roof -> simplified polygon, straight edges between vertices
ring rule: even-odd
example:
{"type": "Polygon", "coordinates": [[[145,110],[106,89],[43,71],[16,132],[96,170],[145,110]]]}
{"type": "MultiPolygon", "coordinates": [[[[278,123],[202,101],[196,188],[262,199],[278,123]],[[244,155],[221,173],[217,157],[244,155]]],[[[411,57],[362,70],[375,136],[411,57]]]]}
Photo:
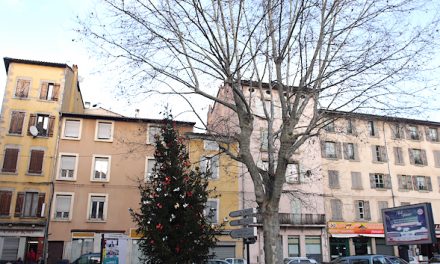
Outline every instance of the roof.
{"type": "Polygon", "coordinates": [[[109,116],[117,116],[122,117],[124,116],[120,114],[109,110],[101,107],[97,108],[86,108],[84,109],[84,113],[88,115],[92,115],[109,116]]]}
{"type": "Polygon", "coordinates": [[[16,63],[27,64],[36,65],[53,67],[64,68],[70,68],[71,70],[71,67],[64,63],[47,62],[43,61],[28,60],[22,59],[18,59],[14,58],[4,57],[4,61],[6,72],[7,74],[8,72],[10,63],[16,63]]]}
{"type": "MultiPolygon", "coordinates": [[[[152,123],[162,124],[164,120],[160,119],[136,118],[128,117],[125,116],[107,115],[85,114],[77,113],[62,112],[61,115],[63,117],[71,117],[89,119],[111,120],[115,121],[130,122],[152,123]]],[[[177,121],[175,120],[174,122],[179,125],[194,126],[196,122],[181,121],[177,121]]]]}

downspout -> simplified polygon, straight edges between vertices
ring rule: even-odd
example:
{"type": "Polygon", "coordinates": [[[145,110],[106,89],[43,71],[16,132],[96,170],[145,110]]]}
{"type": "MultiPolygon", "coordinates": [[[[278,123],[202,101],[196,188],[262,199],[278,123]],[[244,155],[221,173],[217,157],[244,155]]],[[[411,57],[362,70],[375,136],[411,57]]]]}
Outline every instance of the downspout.
{"type": "MultiPolygon", "coordinates": [[[[386,138],[385,127],[385,122],[383,122],[383,128],[384,144],[387,151],[388,154],[388,147],[386,138]]],[[[395,197],[393,189],[393,185],[391,183],[391,187],[390,185],[393,207],[395,207],[396,206],[395,201],[395,197]]],[[[387,161],[387,163],[388,173],[392,179],[390,163],[390,159],[388,156],[387,161]]]]}

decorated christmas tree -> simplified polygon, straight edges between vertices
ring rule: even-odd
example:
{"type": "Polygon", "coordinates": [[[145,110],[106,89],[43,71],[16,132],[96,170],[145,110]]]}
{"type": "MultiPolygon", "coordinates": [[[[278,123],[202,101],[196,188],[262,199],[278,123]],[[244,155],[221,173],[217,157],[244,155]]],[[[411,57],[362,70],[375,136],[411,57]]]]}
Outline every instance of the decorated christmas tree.
{"type": "Polygon", "coordinates": [[[172,116],[168,114],[165,119],[160,133],[155,136],[156,141],[155,164],[151,178],[139,185],[141,200],[139,212],[132,212],[132,216],[138,227],[138,231],[142,236],[139,246],[144,256],[142,260],[144,263],[165,264],[184,263],[201,263],[208,258],[209,248],[214,246],[216,241],[215,235],[218,230],[208,221],[214,212],[204,210],[209,194],[207,176],[198,169],[192,169],[184,143],[175,128],[172,116]]]}

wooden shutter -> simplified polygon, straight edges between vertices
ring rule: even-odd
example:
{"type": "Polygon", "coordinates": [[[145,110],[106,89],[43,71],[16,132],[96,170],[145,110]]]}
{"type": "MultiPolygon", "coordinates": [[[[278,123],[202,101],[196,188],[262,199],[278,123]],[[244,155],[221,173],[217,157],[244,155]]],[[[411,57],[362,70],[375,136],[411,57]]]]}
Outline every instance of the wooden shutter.
{"type": "Polygon", "coordinates": [[[425,132],[426,140],[432,142],[433,141],[430,136],[429,129],[429,127],[425,127],[425,132]]]}
{"type": "Polygon", "coordinates": [[[376,188],[375,178],[375,174],[373,173],[369,173],[370,185],[371,188],[374,189],[376,188]]]}
{"type": "Polygon", "coordinates": [[[0,191],[0,215],[3,216],[9,216],[11,203],[12,196],[12,192],[10,191],[0,191]]]}
{"type": "Polygon", "coordinates": [[[51,137],[53,136],[54,132],[55,116],[51,116],[49,117],[48,130],[48,136],[51,137]]]}
{"type": "Polygon", "coordinates": [[[421,150],[421,158],[424,166],[425,164],[425,166],[428,165],[427,160],[426,152],[425,150],[421,150]]]}
{"type": "Polygon", "coordinates": [[[339,172],[335,170],[330,170],[328,171],[329,181],[329,187],[332,188],[339,188],[339,172]]]}
{"type": "Polygon", "coordinates": [[[60,84],[54,84],[53,89],[52,96],[52,100],[54,101],[58,101],[59,97],[60,89],[60,84]]]}
{"type": "Polygon", "coordinates": [[[35,114],[30,114],[28,125],[28,130],[27,134],[31,136],[32,134],[30,132],[30,128],[31,126],[35,126],[36,122],[36,119],[37,115],[35,114]]]}
{"type": "Polygon", "coordinates": [[[412,177],[410,175],[406,175],[405,178],[407,182],[407,189],[410,190],[414,190],[412,189],[416,190],[416,187],[413,186],[412,177]]]}
{"type": "Polygon", "coordinates": [[[418,127],[417,131],[418,131],[419,140],[422,141],[424,140],[423,134],[424,134],[422,130],[422,128],[418,127]]]}
{"type": "Polygon", "coordinates": [[[323,158],[327,158],[326,154],[325,145],[326,142],[325,141],[321,141],[320,143],[321,147],[321,157],[323,158]]]}
{"type": "Polygon", "coordinates": [[[415,190],[419,190],[419,187],[417,183],[417,176],[412,176],[413,184],[413,189],[415,190]]]}
{"type": "Polygon", "coordinates": [[[40,99],[44,100],[47,99],[48,84],[47,82],[43,82],[41,86],[40,97],[40,99]]]}
{"type": "Polygon", "coordinates": [[[427,189],[428,191],[432,191],[432,186],[431,177],[427,176],[425,178],[427,189]]]}
{"type": "Polygon", "coordinates": [[[44,151],[40,150],[32,150],[30,159],[29,168],[28,172],[30,173],[41,174],[42,172],[42,167],[44,155],[44,151]]]}
{"type": "Polygon", "coordinates": [[[372,158],[373,162],[377,162],[378,160],[376,149],[376,147],[377,146],[373,145],[371,147],[372,154],[372,158]]]}
{"type": "Polygon", "coordinates": [[[342,143],[343,151],[343,153],[344,159],[349,160],[348,153],[348,144],[346,143],[342,143]]]}
{"type": "Polygon", "coordinates": [[[354,153],[355,162],[356,161],[360,161],[359,154],[358,144],[357,143],[353,143],[354,153]]]}
{"type": "Polygon", "coordinates": [[[9,132],[11,134],[21,134],[22,132],[23,125],[25,114],[24,112],[13,111],[11,114],[11,119],[10,123],[9,132]]]}
{"type": "Polygon", "coordinates": [[[7,148],[5,151],[5,153],[2,171],[5,172],[10,172],[15,173],[16,171],[18,156],[19,150],[17,149],[11,148],[7,148]]]}
{"type": "Polygon", "coordinates": [[[18,191],[16,200],[15,211],[14,216],[16,217],[20,217],[22,214],[24,202],[24,197],[25,193],[23,192],[19,192],[18,191]]]}
{"type": "Polygon", "coordinates": [[[342,202],[340,200],[336,199],[332,199],[330,202],[331,204],[332,216],[332,220],[342,220],[342,202]]]}
{"type": "Polygon", "coordinates": [[[339,142],[335,142],[336,153],[337,159],[342,159],[342,144],[339,142]]]}
{"type": "Polygon", "coordinates": [[[379,150],[380,149],[381,160],[382,162],[386,162],[388,160],[387,155],[387,151],[385,147],[386,146],[380,146],[379,150]]]}
{"type": "Polygon", "coordinates": [[[359,200],[354,200],[355,217],[355,219],[359,220],[360,218],[359,202],[359,200]]]}
{"type": "Polygon", "coordinates": [[[38,196],[38,204],[36,216],[39,217],[44,217],[44,211],[42,216],[42,214],[43,206],[45,202],[45,193],[39,193],[38,196]]]}
{"type": "Polygon", "coordinates": [[[440,151],[435,150],[434,152],[433,150],[435,165],[435,167],[440,167],[440,151]]]}
{"type": "Polygon", "coordinates": [[[397,176],[398,180],[398,187],[401,191],[402,190],[404,189],[403,182],[404,181],[403,176],[398,174],[397,176]]]}
{"type": "Polygon", "coordinates": [[[28,97],[28,94],[30,86],[30,80],[18,80],[17,82],[17,86],[15,94],[16,98],[17,97],[25,98],[28,97]]]}
{"type": "Polygon", "coordinates": [[[410,164],[414,165],[415,163],[414,158],[413,149],[408,149],[409,156],[410,162],[410,164]]]}
{"type": "Polygon", "coordinates": [[[395,147],[393,148],[395,163],[397,165],[402,165],[404,164],[403,157],[402,148],[400,147],[395,147]]]}
{"type": "Polygon", "coordinates": [[[391,176],[389,174],[385,174],[384,177],[384,183],[385,189],[391,189],[392,187],[391,176]]]}
{"type": "Polygon", "coordinates": [[[369,201],[364,201],[364,219],[367,220],[371,220],[371,216],[370,209],[369,201]]]}
{"type": "Polygon", "coordinates": [[[362,184],[361,172],[351,172],[352,184],[352,189],[363,189],[362,184]]]}

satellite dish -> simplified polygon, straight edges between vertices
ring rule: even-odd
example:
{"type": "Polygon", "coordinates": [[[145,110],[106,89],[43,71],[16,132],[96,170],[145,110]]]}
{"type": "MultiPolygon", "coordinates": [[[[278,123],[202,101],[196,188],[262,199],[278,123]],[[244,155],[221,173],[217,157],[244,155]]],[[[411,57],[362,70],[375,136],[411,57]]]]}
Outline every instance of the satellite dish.
{"type": "Polygon", "coordinates": [[[30,132],[32,136],[36,137],[38,134],[38,128],[37,130],[36,126],[32,126],[29,128],[29,132],[30,132]]]}

